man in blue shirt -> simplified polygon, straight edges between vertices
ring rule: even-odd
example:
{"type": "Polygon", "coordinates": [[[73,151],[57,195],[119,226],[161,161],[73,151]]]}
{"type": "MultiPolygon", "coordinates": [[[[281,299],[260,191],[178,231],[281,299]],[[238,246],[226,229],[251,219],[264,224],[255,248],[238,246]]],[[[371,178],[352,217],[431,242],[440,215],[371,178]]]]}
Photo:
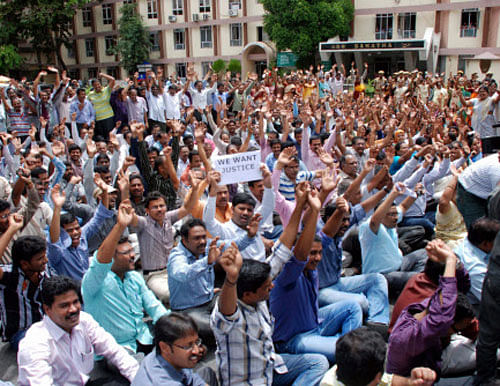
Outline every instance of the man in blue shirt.
{"type": "Polygon", "coordinates": [[[80,129],[85,126],[85,127],[89,127],[94,120],[95,122],[95,112],[94,108],[92,104],[86,97],[86,90],[80,87],[77,91],[77,96],[71,104],[70,107],[70,115],[76,112],[76,121],[78,129],[80,129]]]}
{"type": "Polygon", "coordinates": [[[135,352],[140,351],[148,353],[152,350],[153,339],[147,324],[143,321],[144,311],[151,317],[154,323],[162,316],[169,313],[147,286],[142,275],[135,270],[135,255],[134,250],[127,237],[121,236],[133,219],[134,213],[130,200],[124,200],[118,210],[117,222],[98,250],[82,280],[82,292],[86,311],[91,314],[100,325],[114,337],[119,344],[135,352]]]}
{"type": "Polygon", "coordinates": [[[342,238],[350,224],[349,203],[341,197],[335,202],[335,210],[331,203],[327,209],[330,213],[325,212],[325,225],[319,235],[322,245],[322,258],[318,265],[319,283],[319,305],[324,306],[335,303],[347,298],[355,300],[368,315],[368,322],[387,325],[389,321],[388,285],[384,276],[378,273],[365,274],[346,277],[341,277],[342,265],[342,238]]]}
{"type": "Polygon", "coordinates": [[[144,358],[133,382],[132,386],[164,385],[169,386],[182,386],[186,385],[195,386],[218,385],[216,375],[210,368],[199,368],[196,373],[192,370],[203,356],[205,350],[198,335],[198,328],[192,318],[187,315],[178,313],[173,313],[160,317],[155,326],[155,350],[144,358]]]}
{"type": "MultiPolygon", "coordinates": [[[[206,226],[200,219],[190,219],[182,226],[180,232],[182,239],[178,246],[172,250],[167,264],[168,280],[170,295],[170,303],[172,310],[181,311],[190,315],[195,321],[199,329],[202,339],[211,347],[215,347],[215,339],[212,332],[209,319],[214,306],[214,266],[217,262],[224,247],[224,243],[217,245],[219,239],[217,236],[208,246],[206,226]]],[[[247,234],[237,242],[239,249],[244,249],[256,235],[259,225],[260,215],[255,215],[250,224],[247,234]]]]}
{"type": "MultiPolygon", "coordinates": [[[[318,305],[319,282],[317,268],[322,256],[322,248],[321,239],[315,236],[316,225],[321,203],[319,196],[309,195],[308,200],[310,207],[310,211],[304,215],[305,223],[301,238],[304,244],[309,246],[309,257],[305,254],[297,253],[286,263],[281,273],[274,281],[274,288],[270,296],[270,309],[275,318],[275,329],[273,337],[277,351],[294,354],[305,353],[316,353],[325,355],[331,364],[335,362],[335,343],[340,336],[361,326],[362,322],[362,309],[356,301],[350,300],[341,301],[321,308],[318,305]]],[[[302,245],[298,242],[294,250],[300,249],[302,245]]]]}
{"type": "Polygon", "coordinates": [[[61,189],[58,184],[52,189],[51,196],[54,207],[53,214],[48,241],[48,247],[47,254],[49,261],[49,265],[60,275],[66,275],[76,280],[81,280],[89,266],[89,259],[88,240],[99,231],[99,229],[107,218],[113,216],[114,212],[107,208],[109,201],[107,189],[107,185],[99,178],[100,187],[103,192],[102,201],[98,206],[96,211],[91,220],[81,228],[76,218],[72,214],[68,213],[61,214],[62,207],[65,202],[66,196],[65,191],[61,193],[61,189]]]}

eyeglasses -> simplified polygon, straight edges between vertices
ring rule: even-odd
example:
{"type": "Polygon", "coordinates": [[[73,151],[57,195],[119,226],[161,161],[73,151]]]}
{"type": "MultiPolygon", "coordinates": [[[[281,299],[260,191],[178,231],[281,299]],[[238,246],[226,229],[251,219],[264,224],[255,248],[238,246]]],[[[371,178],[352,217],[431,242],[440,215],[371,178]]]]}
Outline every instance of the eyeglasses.
{"type": "Polygon", "coordinates": [[[189,345],[185,346],[180,345],[173,343],[172,344],[172,345],[184,350],[189,351],[187,350],[191,351],[196,347],[201,347],[202,345],[202,341],[200,338],[196,340],[196,341],[189,345]]]}

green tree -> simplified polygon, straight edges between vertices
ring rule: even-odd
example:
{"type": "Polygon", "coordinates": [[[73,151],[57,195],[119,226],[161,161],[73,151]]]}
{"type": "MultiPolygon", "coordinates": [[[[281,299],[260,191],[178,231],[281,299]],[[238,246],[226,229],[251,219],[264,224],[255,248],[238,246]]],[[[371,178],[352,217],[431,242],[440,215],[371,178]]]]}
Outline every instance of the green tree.
{"type": "Polygon", "coordinates": [[[214,73],[222,75],[225,72],[226,68],[226,63],[224,60],[220,59],[214,61],[211,66],[214,73]]]}
{"type": "Polygon", "coordinates": [[[298,66],[303,67],[314,62],[319,43],[335,36],[347,36],[350,31],[350,23],[353,18],[354,10],[351,0],[261,0],[266,12],[264,18],[264,27],[270,38],[274,42],[279,51],[290,50],[299,56],[298,66]]]}
{"type": "Polygon", "coordinates": [[[119,35],[117,44],[115,48],[120,57],[120,63],[130,74],[136,70],[136,66],[149,58],[150,46],[151,48],[150,36],[144,25],[142,18],[136,13],[136,4],[124,4],[121,9],[121,17],[119,21],[119,35]]]}
{"type": "Polygon", "coordinates": [[[228,71],[230,71],[233,75],[239,73],[241,73],[241,70],[242,68],[240,60],[236,59],[230,59],[230,60],[227,67],[228,71]]]}
{"type": "Polygon", "coordinates": [[[0,74],[8,74],[12,70],[16,69],[20,66],[22,62],[22,58],[17,51],[16,47],[11,44],[6,45],[0,45],[0,74]]]}
{"type": "MultiPolygon", "coordinates": [[[[86,4],[89,0],[18,0],[14,1],[0,1],[0,20],[2,20],[2,27],[0,31],[0,45],[13,45],[14,51],[18,54],[17,48],[22,40],[27,41],[36,55],[39,65],[43,61],[54,62],[54,55],[62,67],[66,68],[61,52],[63,46],[70,46],[73,32],[72,22],[77,9],[86,4]]],[[[14,64],[19,61],[12,56],[15,60],[14,64]]],[[[10,54],[14,53],[11,48],[10,54]]]]}

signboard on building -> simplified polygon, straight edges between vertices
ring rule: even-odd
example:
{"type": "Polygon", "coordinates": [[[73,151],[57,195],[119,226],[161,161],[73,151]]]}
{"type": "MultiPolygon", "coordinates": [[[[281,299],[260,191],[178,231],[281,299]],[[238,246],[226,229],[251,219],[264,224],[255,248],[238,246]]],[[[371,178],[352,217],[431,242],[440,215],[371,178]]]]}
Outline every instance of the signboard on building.
{"type": "Polygon", "coordinates": [[[320,52],[331,52],[340,51],[344,52],[355,51],[372,51],[376,50],[379,51],[402,50],[421,50],[425,48],[425,40],[400,40],[402,41],[392,40],[389,41],[386,40],[382,41],[362,41],[340,42],[330,42],[320,43],[320,52]]]}
{"type": "Polygon", "coordinates": [[[295,54],[291,52],[279,52],[277,55],[277,67],[294,67],[296,66],[297,58],[296,54],[295,54]]]}

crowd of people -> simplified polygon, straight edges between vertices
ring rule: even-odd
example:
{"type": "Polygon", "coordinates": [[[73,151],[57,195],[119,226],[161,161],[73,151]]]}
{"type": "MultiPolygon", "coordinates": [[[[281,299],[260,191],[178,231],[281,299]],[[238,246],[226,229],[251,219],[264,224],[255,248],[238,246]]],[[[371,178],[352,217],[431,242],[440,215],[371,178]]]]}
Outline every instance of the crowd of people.
{"type": "Polygon", "coordinates": [[[85,84],[50,66],[33,80],[13,79],[1,90],[0,123],[0,316],[2,337],[17,353],[18,385],[348,385],[497,385],[496,373],[500,328],[495,321],[500,314],[500,156],[494,149],[499,113],[500,90],[491,73],[486,77],[401,71],[387,76],[380,70],[373,82],[374,93],[366,93],[367,63],[359,71],[353,63],[348,75],[343,64],[327,70],[322,66],[281,74],[275,69],[248,75],[207,73],[202,80],[189,64],[186,79],[165,75],[161,67],[119,82],[105,73],[85,84]],[[216,158],[260,150],[261,179],[249,181],[243,172],[239,183],[223,185],[216,158]],[[215,366],[205,359],[215,352],[215,366]]]}

